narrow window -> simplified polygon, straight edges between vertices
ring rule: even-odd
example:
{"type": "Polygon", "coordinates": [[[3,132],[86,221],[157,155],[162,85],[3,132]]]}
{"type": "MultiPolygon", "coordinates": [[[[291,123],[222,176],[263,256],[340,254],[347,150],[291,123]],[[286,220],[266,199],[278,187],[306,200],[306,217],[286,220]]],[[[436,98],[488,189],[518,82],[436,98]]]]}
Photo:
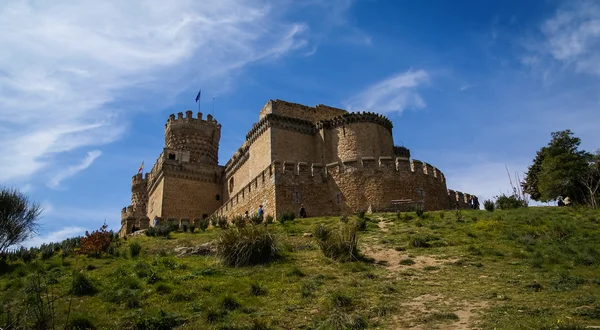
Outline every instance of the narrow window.
{"type": "Polygon", "coordinates": [[[176,159],[176,155],[171,153],[169,153],[168,158],[170,160],[174,160],[176,159]]]}
{"type": "Polygon", "coordinates": [[[220,196],[218,193],[216,196],[216,200],[219,201],[220,200],[220,196]]]}

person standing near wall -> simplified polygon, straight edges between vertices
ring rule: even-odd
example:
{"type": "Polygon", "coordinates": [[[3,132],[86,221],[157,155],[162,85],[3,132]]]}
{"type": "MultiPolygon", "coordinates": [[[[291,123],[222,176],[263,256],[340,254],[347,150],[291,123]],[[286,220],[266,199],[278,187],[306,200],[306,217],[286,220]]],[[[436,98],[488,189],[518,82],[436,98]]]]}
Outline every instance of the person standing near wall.
{"type": "Polygon", "coordinates": [[[264,213],[263,206],[262,204],[260,205],[259,206],[257,214],[260,219],[263,219],[264,213]]]}
{"type": "Polygon", "coordinates": [[[299,211],[299,217],[302,218],[306,218],[307,216],[307,214],[305,208],[303,204],[301,204],[299,211]]]}

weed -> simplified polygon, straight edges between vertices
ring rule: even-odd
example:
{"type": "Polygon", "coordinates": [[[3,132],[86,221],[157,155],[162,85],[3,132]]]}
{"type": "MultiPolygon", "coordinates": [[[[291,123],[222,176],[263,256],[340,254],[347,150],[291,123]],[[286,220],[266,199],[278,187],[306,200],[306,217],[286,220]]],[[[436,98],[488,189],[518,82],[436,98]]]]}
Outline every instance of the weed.
{"type": "Polygon", "coordinates": [[[251,294],[255,296],[262,296],[267,294],[267,292],[266,288],[259,283],[257,282],[253,282],[251,285],[251,294]]]}
{"type": "Polygon", "coordinates": [[[302,271],[302,270],[295,266],[294,266],[291,271],[286,275],[290,276],[303,277],[307,275],[302,271]]]}
{"type": "Polygon", "coordinates": [[[324,229],[324,226],[317,226],[314,231],[314,237],[316,238],[321,250],[325,256],[334,260],[342,262],[353,261],[357,260],[359,256],[357,230],[356,226],[344,224],[333,229],[324,229]]]}
{"type": "Polygon", "coordinates": [[[168,313],[160,309],[158,315],[152,316],[147,315],[143,316],[139,316],[135,321],[133,326],[135,330],[165,330],[172,329],[182,322],[180,322],[175,314],[168,313]]]}
{"type": "Polygon", "coordinates": [[[68,322],[68,329],[73,330],[92,330],[96,329],[96,328],[93,323],[87,316],[81,315],[76,315],[71,318],[68,322]]]}
{"type": "Polygon", "coordinates": [[[359,217],[356,222],[356,226],[359,231],[365,231],[367,227],[367,219],[363,217],[364,218],[361,218],[359,217]]]}
{"type": "Polygon", "coordinates": [[[79,296],[93,295],[98,292],[92,281],[84,274],[79,272],[73,275],[73,280],[72,284],[71,289],[72,294],[79,296]]]}
{"type": "Polygon", "coordinates": [[[404,259],[399,262],[400,265],[406,265],[411,266],[409,265],[414,265],[416,262],[412,259],[406,258],[408,259],[404,259]]]}
{"type": "Polygon", "coordinates": [[[229,295],[226,295],[221,298],[220,303],[221,308],[222,308],[229,311],[237,309],[241,307],[241,304],[238,299],[233,296],[229,295]]]}
{"type": "Polygon", "coordinates": [[[277,246],[277,242],[276,235],[263,226],[248,226],[244,228],[235,228],[221,233],[217,241],[217,253],[220,258],[226,265],[237,267],[265,263],[267,263],[279,256],[279,250],[277,246]]]}
{"type": "Polygon", "coordinates": [[[341,292],[337,292],[332,293],[331,298],[332,304],[336,307],[340,307],[340,308],[352,306],[352,298],[349,296],[341,292]]]}
{"type": "Polygon", "coordinates": [[[162,294],[170,294],[173,290],[174,289],[173,285],[167,283],[161,282],[163,283],[158,283],[155,289],[157,293],[162,294]]]}
{"type": "Polygon", "coordinates": [[[272,224],[274,221],[274,217],[271,215],[267,215],[265,218],[265,224],[272,224]]]}
{"type": "Polygon", "coordinates": [[[130,253],[131,257],[135,258],[139,256],[141,252],[142,248],[141,244],[139,242],[135,241],[130,244],[129,245],[130,253]]]}

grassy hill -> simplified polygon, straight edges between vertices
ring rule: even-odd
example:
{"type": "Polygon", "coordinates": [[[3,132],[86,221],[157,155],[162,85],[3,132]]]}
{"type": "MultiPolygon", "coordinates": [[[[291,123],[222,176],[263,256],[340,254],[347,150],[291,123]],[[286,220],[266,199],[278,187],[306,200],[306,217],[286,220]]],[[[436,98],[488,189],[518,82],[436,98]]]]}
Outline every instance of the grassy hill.
{"type": "Polygon", "coordinates": [[[80,328],[92,324],[99,329],[299,329],[469,329],[583,329],[589,326],[600,326],[600,212],[586,209],[534,207],[520,210],[462,211],[460,221],[453,211],[427,212],[421,219],[414,213],[385,213],[368,215],[367,229],[357,233],[362,260],[343,263],[325,258],[314,237],[305,237],[320,223],[335,226],[340,224],[340,217],[297,219],[289,223],[268,225],[276,235],[282,254],[280,258],[268,264],[236,268],[226,266],[214,255],[177,256],[176,248],[194,246],[215,240],[226,229],[210,228],[205,232],[171,234],[171,239],[140,236],[130,237],[109,255],[98,258],[76,255],[62,257],[60,253],[27,263],[20,261],[3,261],[0,271],[0,292],[2,299],[0,327],[6,328],[23,311],[28,310],[27,323],[36,320],[35,313],[46,316],[47,323],[63,329],[68,316],[69,323],[80,328]],[[141,255],[132,258],[130,250],[135,241],[141,245],[141,255]],[[54,312],[40,313],[48,301],[53,301],[54,312]],[[74,284],[79,295],[71,294],[74,284]]]}

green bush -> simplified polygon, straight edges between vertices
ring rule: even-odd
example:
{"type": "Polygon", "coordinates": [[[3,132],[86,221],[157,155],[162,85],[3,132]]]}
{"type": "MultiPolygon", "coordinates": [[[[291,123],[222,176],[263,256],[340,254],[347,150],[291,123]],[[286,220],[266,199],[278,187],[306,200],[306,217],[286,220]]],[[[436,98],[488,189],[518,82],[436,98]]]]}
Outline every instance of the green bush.
{"type": "Polygon", "coordinates": [[[139,242],[135,241],[130,244],[129,245],[130,253],[131,257],[137,257],[140,255],[142,248],[141,244],[139,242]]]}
{"type": "Polygon", "coordinates": [[[334,228],[327,228],[321,225],[317,226],[313,232],[319,246],[324,255],[327,257],[337,261],[344,262],[357,260],[359,256],[358,245],[357,227],[353,225],[341,224],[334,228]]]}
{"type": "Polygon", "coordinates": [[[265,218],[265,224],[272,224],[274,221],[274,217],[271,215],[267,215],[265,218]]]}
{"type": "Polygon", "coordinates": [[[425,213],[422,207],[417,207],[415,211],[418,218],[424,219],[425,217],[425,213]]]}
{"type": "Polygon", "coordinates": [[[71,291],[74,295],[79,296],[93,295],[98,292],[92,281],[83,273],[75,273],[73,277],[72,288],[71,286],[71,291]]]}
{"type": "Polygon", "coordinates": [[[182,230],[183,232],[187,232],[188,230],[188,226],[187,224],[183,224],[182,226],[182,230]]]}
{"type": "Polygon", "coordinates": [[[189,226],[189,229],[190,233],[194,233],[195,231],[195,227],[193,224],[189,226]]]}
{"type": "Polygon", "coordinates": [[[485,210],[490,211],[488,212],[493,212],[495,208],[495,205],[493,201],[489,199],[484,201],[484,206],[485,210]]]}
{"type": "Polygon", "coordinates": [[[251,294],[255,296],[262,296],[267,294],[267,291],[260,283],[254,282],[251,285],[251,294]]]}
{"type": "Polygon", "coordinates": [[[361,219],[364,219],[366,215],[366,211],[365,210],[361,210],[357,212],[357,217],[361,219]]]}
{"type": "Polygon", "coordinates": [[[157,226],[153,227],[149,227],[145,232],[146,235],[150,237],[170,237],[170,234],[173,230],[173,226],[168,224],[160,224],[157,226]]]}
{"type": "Polygon", "coordinates": [[[340,218],[340,222],[346,224],[347,224],[349,220],[347,215],[342,215],[340,218]]]}
{"type": "Polygon", "coordinates": [[[233,216],[231,220],[232,224],[236,226],[237,228],[241,228],[245,227],[246,223],[246,221],[244,217],[240,215],[235,215],[237,216],[233,216]]]}
{"type": "Polygon", "coordinates": [[[210,218],[202,218],[204,219],[199,219],[196,224],[200,230],[204,231],[208,228],[210,220],[208,219],[210,218]]]}
{"type": "Polygon", "coordinates": [[[210,223],[213,227],[217,227],[218,225],[218,217],[214,216],[211,216],[210,219],[210,223]]]}
{"type": "Polygon", "coordinates": [[[508,196],[504,194],[503,194],[496,197],[496,207],[499,209],[514,209],[524,207],[524,203],[518,196],[514,195],[508,196]]]}
{"type": "Polygon", "coordinates": [[[218,226],[223,229],[224,229],[228,228],[229,222],[228,224],[228,220],[226,216],[222,216],[218,217],[218,226]]]}
{"type": "Polygon", "coordinates": [[[367,218],[362,217],[362,218],[359,217],[356,222],[355,224],[358,230],[361,231],[365,231],[367,227],[367,218]]]}
{"type": "Polygon", "coordinates": [[[286,222],[290,221],[294,221],[296,217],[296,214],[293,212],[287,212],[280,215],[278,221],[283,224],[286,222]]]}
{"type": "Polygon", "coordinates": [[[253,215],[250,219],[251,223],[256,224],[254,225],[258,225],[262,223],[263,221],[263,217],[259,217],[258,215],[253,215]]]}
{"type": "Polygon", "coordinates": [[[265,263],[269,262],[279,255],[279,251],[275,234],[270,231],[264,226],[247,226],[244,228],[233,228],[227,231],[223,231],[218,238],[217,243],[217,254],[226,265],[237,267],[265,263]]]}

